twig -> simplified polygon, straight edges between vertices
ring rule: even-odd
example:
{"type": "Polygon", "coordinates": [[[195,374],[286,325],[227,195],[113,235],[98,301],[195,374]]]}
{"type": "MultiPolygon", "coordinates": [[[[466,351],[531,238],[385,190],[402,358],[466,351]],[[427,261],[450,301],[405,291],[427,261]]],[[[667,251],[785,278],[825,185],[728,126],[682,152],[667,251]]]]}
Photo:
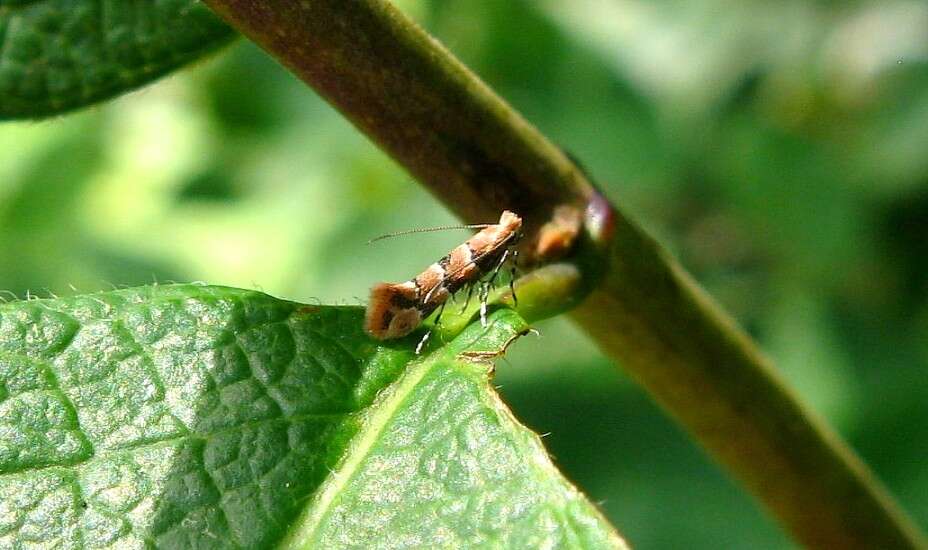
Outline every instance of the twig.
{"type": "Polygon", "coordinates": [[[309,84],[469,223],[492,219],[506,208],[523,216],[529,233],[545,223],[559,204],[587,207],[587,233],[573,259],[586,283],[558,308],[539,308],[549,314],[565,309],[592,290],[572,315],[607,353],[634,375],[701,443],[753,492],[803,544],[820,548],[923,548],[924,539],[853,452],[783,384],[752,342],[651,238],[601,199],[576,165],[431,37],[384,0],[204,0],[212,8],[309,84]]]}

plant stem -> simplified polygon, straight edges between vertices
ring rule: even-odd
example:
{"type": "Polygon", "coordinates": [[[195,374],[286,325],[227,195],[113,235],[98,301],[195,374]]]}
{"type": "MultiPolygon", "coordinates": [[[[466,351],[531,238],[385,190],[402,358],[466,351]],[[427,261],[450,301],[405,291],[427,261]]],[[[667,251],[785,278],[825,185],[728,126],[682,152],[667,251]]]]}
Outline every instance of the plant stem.
{"type": "Polygon", "coordinates": [[[783,384],[752,342],[652,239],[600,197],[574,163],[433,39],[385,0],[204,0],[212,8],[309,84],[469,223],[494,220],[505,207],[523,215],[529,234],[547,221],[556,205],[571,204],[587,208],[587,235],[578,254],[592,292],[572,314],[606,352],[635,376],[702,444],[753,492],[803,544],[820,548],[924,548],[923,537],[853,452],[783,384]]]}

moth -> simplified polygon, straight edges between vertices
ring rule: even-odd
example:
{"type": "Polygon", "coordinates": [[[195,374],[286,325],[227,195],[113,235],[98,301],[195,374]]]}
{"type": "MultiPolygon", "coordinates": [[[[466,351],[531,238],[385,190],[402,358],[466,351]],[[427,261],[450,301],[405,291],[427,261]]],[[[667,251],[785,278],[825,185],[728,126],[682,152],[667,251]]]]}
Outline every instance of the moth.
{"type": "Polygon", "coordinates": [[[561,205],[554,209],[552,218],[540,228],[537,239],[535,243],[533,260],[540,262],[550,262],[567,254],[572,248],[576,242],[583,224],[583,213],[573,205],[561,205]]]}
{"type": "MultiPolygon", "coordinates": [[[[379,283],[372,288],[365,318],[365,330],[376,339],[383,340],[399,338],[411,333],[430,315],[444,306],[451,297],[460,290],[468,287],[468,303],[475,287],[480,285],[481,301],[481,320],[485,324],[487,299],[490,287],[507,259],[514,258],[516,253],[514,246],[521,236],[522,218],[509,210],[502,213],[498,223],[471,227],[483,227],[480,231],[412,279],[401,283],[379,283]],[[490,279],[482,280],[488,273],[490,279]]],[[[417,352],[421,349],[429,335],[427,334],[419,344],[417,352]]]]}

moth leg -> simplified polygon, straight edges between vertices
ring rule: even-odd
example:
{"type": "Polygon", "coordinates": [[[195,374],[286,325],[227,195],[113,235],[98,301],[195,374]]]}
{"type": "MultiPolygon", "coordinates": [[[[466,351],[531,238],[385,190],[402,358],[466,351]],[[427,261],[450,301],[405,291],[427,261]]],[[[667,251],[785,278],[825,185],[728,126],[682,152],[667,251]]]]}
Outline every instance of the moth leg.
{"type": "Polygon", "coordinates": [[[481,289],[480,293],[481,305],[480,311],[481,315],[481,323],[482,327],[486,327],[487,323],[486,319],[487,305],[490,289],[493,287],[495,280],[499,274],[504,263],[512,252],[508,249],[504,251],[504,252],[492,272],[490,277],[485,281],[481,283],[481,289]]]}
{"type": "Polygon", "coordinates": [[[443,302],[439,308],[434,322],[434,326],[437,327],[440,323],[441,318],[446,306],[447,302],[443,302]]]}
{"type": "Polygon", "coordinates": [[[415,355],[419,355],[432,334],[432,329],[429,329],[417,345],[415,349],[415,355]]]}
{"type": "Polygon", "coordinates": [[[434,330],[439,326],[442,315],[445,309],[446,303],[442,303],[438,310],[433,324],[433,328],[427,331],[427,332],[416,346],[415,352],[416,356],[420,354],[422,349],[423,349],[430,338],[434,330]]]}
{"type": "Polygon", "coordinates": [[[434,292],[438,289],[444,287],[444,281],[441,281],[441,283],[432,287],[419,302],[424,303],[422,304],[428,303],[431,299],[434,292]]]}
{"type": "Polygon", "coordinates": [[[487,324],[486,316],[487,312],[487,302],[489,297],[490,287],[490,283],[482,282],[480,289],[480,302],[481,300],[480,310],[481,326],[486,328],[487,324]]]}
{"type": "Polygon", "coordinates": [[[510,255],[510,250],[505,250],[500,259],[493,270],[487,282],[489,285],[493,285],[496,279],[499,274],[504,263],[510,255]]]}
{"type": "Polygon", "coordinates": [[[463,313],[467,308],[473,294],[475,286],[474,284],[470,284],[468,287],[466,296],[464,304],[459,313],[463,313]]]}
{"type": "Polygon", "coordinates": [[[510,278],[509,285],[513,301],[513,305],[517,307],[518,303],[517,297],[514,288],[514,282],[516,278],[517,266],[518,251],[514,251],[512,257],[513,255],[513,261],[510,267],[510,278]]]}

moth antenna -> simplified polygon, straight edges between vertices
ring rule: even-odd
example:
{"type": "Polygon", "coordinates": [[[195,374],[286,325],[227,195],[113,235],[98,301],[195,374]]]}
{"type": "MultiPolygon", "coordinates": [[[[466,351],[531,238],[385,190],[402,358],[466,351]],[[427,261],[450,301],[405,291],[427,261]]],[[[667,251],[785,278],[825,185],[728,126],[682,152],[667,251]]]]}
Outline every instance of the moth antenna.
{"type": "Polygon", "coordinates": [[[458,225],[440,226],[428,228],[421,228],[388,233],[369,240],[367,243],[368,245],[381,240],[405,235],[419,233],[463,229],[483,229],[491,226],[495,224],[472,224],[468,225],[458,225]]]}

